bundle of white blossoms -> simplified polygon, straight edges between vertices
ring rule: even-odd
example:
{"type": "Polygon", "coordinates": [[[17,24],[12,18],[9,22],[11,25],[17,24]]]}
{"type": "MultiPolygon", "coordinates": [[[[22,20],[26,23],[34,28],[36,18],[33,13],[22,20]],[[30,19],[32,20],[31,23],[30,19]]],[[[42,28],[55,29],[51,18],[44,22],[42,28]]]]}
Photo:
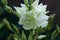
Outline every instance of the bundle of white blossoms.
{"type": "Polygon", "coordinates": [[[14,7],[16,9],[17,12],[20,16],[19,24],[24,26],[23,27],[25,30],[35,29],[39,27],[43,28],[47,26],[48,23],[49,16],[46,15],[49,11],[46,11],[46,7],[47,7],[47,5],[43,5],[42,3],[41,4],[39,4],[39,0],[35,0],[31,5],[32,8],[31,9],[30,11],[29,8],[25,4],[21,4],[21,7],[14,7]],[[39,5],[38,4],[39,4],[39,5]]]}

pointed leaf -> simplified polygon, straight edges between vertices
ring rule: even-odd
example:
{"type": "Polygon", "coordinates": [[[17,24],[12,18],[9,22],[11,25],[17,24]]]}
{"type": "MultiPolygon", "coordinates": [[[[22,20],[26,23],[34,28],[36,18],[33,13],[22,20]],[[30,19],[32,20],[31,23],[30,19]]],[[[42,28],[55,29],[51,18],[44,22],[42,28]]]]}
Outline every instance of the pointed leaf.
{"type": "Polygon", "coordinates": [[[59,34],[60,32],[60,28],[57,24],[57,28],[59,34]]]}
{"type": "Polygon", "coordinates": [[[14,34],[10,34],[7,39],[7,40],[11,40],[13,35],[14,34]]]}
{"type": "Polygon", "coordinates": [[[19,29],[13,24],[10,25],[12,25],[14,30],[19,33],[19,29]]]}
{"type": "Polygon", "coordinates": [[[19,40],[17,35],[15,34],[14,33],[13,38],[15,40],[19,40]]]}
{"type": "Polygon", "coordinates": [[[50,17],[49,21],[48,26],[51,26],[53,23],[53,19],[54,21],[55,14],[51,15],[50,16],[50,17]]]}
{"type": "Polygon", "coordinates": [[[28,4],[28,0],[24,0],[24,2],[27,6],[28,4]]]}
{"type": "Polygon", "coordinates": [[[13,12],[13,9],[11,7],[7,6],[5,6],[5,8],[9,13],[13,12]]]}
{"type": "Polygon", "coordinates": [[[14,31],[11,27],[9,22],[6,18],[4,19],[3,20],[3,21],[6,27],[12,31],[14,32],[14,31]]]}
{"type": "Polygon", "coordinates": [[[19,30],[14,24],[10,24],[12,25],[12,29],[13,29],[15,34],[20,38],[21,38],[21,36],[19,32],[19,30]]]}
{"type": "Polygon", "coordinates": [[[7,5],[7,0],[2,0],[2,3],[5,5],[7,5]]]}
{"type": "Polygon", "coordinates": [[[29,0],[29,4],[32,4],[34,0],[29,0]]]}
{"type": "Polygon", "coordinates": [[[53,31],[51,36],[51,40],[54,40],[58,34],[57,29],[53,31]]]}
{"type": "Polygon", "coordinates": [[[33,34],[31,30],[29,37],[28,36],[28,40],[33,40],[33,34]]]}
{"type": "Polygon", "coordinates": [[[35,31],[35,35],[38,34],[44,33],[45,31],[45,29],[43,29],[40,27],[41,28],[37,28],[35,31]]]}
{"type": "Polygon", "coordinates": [[[2,20],[0,23],[0,29],[4,26],[4,22],[2,20]]]}
{"type": "Polygon", "coordinates": [[[54,13],[53,15],[51,15],[47,26],[46,29],[47,31],[48,29],[48,31],[52,28],[55,15],[54,13]]]}
{"type": "Polygon", "coordinates": [[[25,33],[24,32],[23,30],[22,33],[22,40],[27,40],[26,37],[25,33]]]}

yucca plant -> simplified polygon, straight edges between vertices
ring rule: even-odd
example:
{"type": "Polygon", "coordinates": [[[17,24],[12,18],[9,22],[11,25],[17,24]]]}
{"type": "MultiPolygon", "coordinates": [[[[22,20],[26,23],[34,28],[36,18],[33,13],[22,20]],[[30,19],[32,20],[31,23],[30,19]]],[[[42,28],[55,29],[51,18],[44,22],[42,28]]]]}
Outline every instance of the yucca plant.
{"type": "Polygon", "coordinates": [[[53,31],[52,32],[54,18],[55,14],[54,14],[50,16],[46,15],[46,14],[50,12],[48,11],[46,11],[47,5],[43,5],[41,2],[39,5],[39,0],[24,0],[24,4],[21,4],[21,7],[17,7],[13,6],[15,10],[13,10],[9,5],[8,7],[8,3],[7,0],[1,0],[0,3],[1,1],[0,12],[0,40],[55,40],[55,39],[60,32],[59,30],[60,30],[58,25],[56,29],[55,27],[53,31]]]}

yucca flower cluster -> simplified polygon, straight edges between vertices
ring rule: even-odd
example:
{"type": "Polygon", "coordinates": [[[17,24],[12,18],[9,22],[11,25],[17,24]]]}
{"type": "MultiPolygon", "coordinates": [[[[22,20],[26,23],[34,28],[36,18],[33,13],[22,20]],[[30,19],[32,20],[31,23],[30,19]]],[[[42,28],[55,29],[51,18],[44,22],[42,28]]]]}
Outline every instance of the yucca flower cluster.
{"type": "MultiPolygon", "coordinates": [[[[39,27],[43,28],[47,26],[48,22],[49,16],[45,15],[50,11],[46,11],[47,5],[43,5],[41,2],[39,5],[39,0],[35,0],[31,5],[31,6],[32,7],[30,11],[29,9],[25,4],[21,4],[21,7],[14,7],[19,15],[20,15],[20,19],[18,23],[21,25],[23,25],[23,28],[27,30],[33,29],[37,29],[35,28],[39,27]]],[[[29,5],[28,4],[28,6],[29,6],[29,5]]]]}
{"type": "Polygon", "coordinates": [[[43,3],[40,3],[39,5],[39,1],[41,0],[23,0],[24,2],[24,4],[20,4],[20,7],[16,6],[12,6],[14,7],[14,9],[11,7],[7,5],[9,4],[7,0],[1,0],[1,4],[2,3],[0,7],[0,12],[1,10],[0,15],[0,39],[4,40],[3,39],[5,40],[6,37],[6,40],[12,40],[10,39],[15,40],[42,40],[40,39],[45,40],[55,40],[55,39],[58,35],[60,33],[59,29],[60,31],[60,27],[57,25],[56,29],[55,27],[53,28],[53,26],[56,24],[53,24],[55,14],[49,16],[46,14],[50,12],[45,9],[47,9],[47,5],[43,5],[43,3]],[[52,31],[52,27],[53,29],[52,31]],[[22,25],[22,26],[21,27],[21,25],[22,25]],[[4,30],[4,31],[3,32],[3,30],[4,30]],[[7,34],[7,35],[6,36],[6,34],[7,34]]]}

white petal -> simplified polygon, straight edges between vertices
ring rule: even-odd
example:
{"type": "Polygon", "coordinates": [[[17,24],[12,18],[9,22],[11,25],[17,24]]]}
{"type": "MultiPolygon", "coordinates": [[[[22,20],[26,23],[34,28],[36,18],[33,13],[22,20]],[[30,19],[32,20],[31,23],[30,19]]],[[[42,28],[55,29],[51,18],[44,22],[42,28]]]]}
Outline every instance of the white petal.
{"type": "Polygon", "coordinates": [[[47,11],[43,14],[46,14],[50,12],[51,11],[47,11]]]}
{"type": "Polygon", "coordinates": [[[14,7],[16,11],[20,14],[23,12],[24,12],[24,9],[23,11],[21,7],[14,7]]]}
{"type": "Polygon", "coordinates": [[[43,6],[43,3],[38,4],[41,6],[43,6]]]}
{"type": "Polygon", "coordinates": [[[24,11],[28,10],[27,6],[25,4],[21,4],[21,6],[24,11]]]}
{"type": "Polygon", "coordinates": [[[46,27],[48,25],[48,21],[45,21],[40,24],[42,28],[46,27]]]}
{"type": "Polygon", "coordinates": [[[23,24],[23,28],[26,30],[31,30],[32,28],[27,25],[28,26],[24,25],[23,24]]]}
{"type": "Polygon", "coordinates": [[[37,6],[35,10],[39,13],[43,13],[47,11],[46,10],[47,5],[41,5],[43,4],[39,5],[38,8],[37,6]]]}
{"type": "Polygon", "coordinates": [[[39,0],[35,0],[32,4],[31,6],[34,8],[36,8],[38,6],[39,0]]]}
{"type": "Polygon", "coordinates": [[[26,10],[20,7],[14,7],[19,15],[20,15],[20,17],[24,15],[26,12],[26,10]]]}
{"type": "Polygon", "coordinates": [[[21,25],[25,24],[23,23],[27,21],[25,21],[26,19],[26,17],[24,16],[22,16],[19,21],[18,23],[21,25]]]}
{"type": "Polygon", "coordinates": [[[48,20],[43,18],[41,19],[37,19],[37,22],[36,20],[38,27],[41,27],[42,25],[42,28],[47,26],[48,22],[49,21],[45,21],[48,20]]]}
{"type": "Polygon", "coordinates": [[[31,30],[33,26],[31,25],[34,25],[26,22],[23,24],[23,28],[26,30],[31,30]]]}
{"type": "Polygon", "coordinates": [[[38,27],[34,24],[29,22],[25,22],[23,25],[23,27],[25,30],[36,29],[38,27]]]}
{"type": "Polygon", "coordinates": [[[44,21],[37,20],[36,23],[38,27],[40,27],[42,22],[44,21]]]}
{"type": "Polygon", "coordinates": [[[14,7],[16,11],[20,14],[20,11],[18,7],[14,7]]]}
{"type": "Polygon", "coordinates": [[[39,15],[38,18],[40,21],[44,20],[48,20],[49,18],[49,16],[45,15],[39,15]]]}

